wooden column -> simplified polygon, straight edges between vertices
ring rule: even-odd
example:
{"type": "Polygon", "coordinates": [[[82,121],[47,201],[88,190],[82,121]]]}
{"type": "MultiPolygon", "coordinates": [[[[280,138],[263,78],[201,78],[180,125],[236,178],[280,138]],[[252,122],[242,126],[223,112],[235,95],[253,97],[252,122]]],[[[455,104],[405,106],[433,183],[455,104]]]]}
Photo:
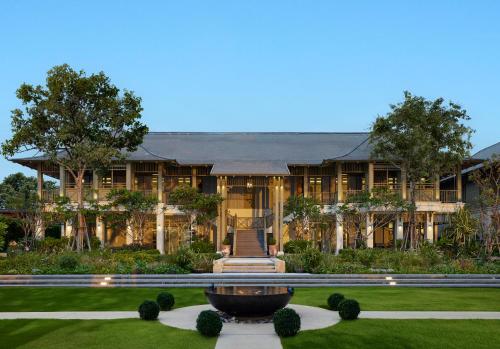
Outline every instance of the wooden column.
{"type": "Polygon", "coordinates": [[[435,201],[440,201],[440,176],[438,173],[436,176],[435,174],[434,191],[434,197],[435,201]]]}
{"type": "Polygon", "coordinates": [[[461,166],[459,166],[457,167],[456,176],[456,187],[457,193],[456,198],[457,196],[457,202],[462,202],[462,181],[461,166]]]}
{"type": "MultiPolygon", "coordinates": [[[[218,204],[218,214],[216,226],[217,226],[217,251],[220,252],[222,251],[222,222],[221,224],[222,216],[222,204],[218,204]]],[[[217,193],[222,195],[221,190],[221,181],[220,177],[217,177],[217,193]]]]}
{"type": "Polygon", "coordinates": [[[59,166],[59,178],[60,182],[59,186],[59,195],[60,197],[64,197],[65,196],[66,178],[65,173],[66,173],[64,168],[63,166],[59,166]]]}
{"type": "Polygon", "coordinates": [[[163,194],[164,188],[163,167],[164,167],[163,163],[158,163],[158,177],[157,181],[158,189],[157,187],[158,202],[156,210],[156,247],[160,254],[165,254],[165,247],[164,224],[164,211],[163,194]]]}
{"type": "Polygon", "coordinates": [[[273,178],[274,192],[274,202],[273,219],[274,217],[273,224],[273,234],[274,238],[278,241],[279,237],[279,218],[280,214],[279,209],[279,179],[276,177],[273,178]]]}
{"type": "Polygon", "coordinates": [[[374,185],[374,164],[373,162],[369,162],[368,165],[367,184],[367,188],[370,193],[372,192],[374,185]]]}
{"type": "Polygon", "coordinates": [[[401,169],[401,196],[403,200],[406,200],[407,198],[407,179],[406,170],[404,166],[402,166],[401,169]]]}
{"type": "MultiPolygon", "coordinates": [[[[221,230],[222,235],[222,239],[226,239],[225,238],[227,234],[227,219],[226,215],[227,211],[227,177],[223,177],[221,180],[221,186],[222,196],[224,200],[222,203],[221,219],[221,223],[222,231],[221,230]]],[[[236,233],[235,231],[234,234],[236,233]]]]}
{"type": "Polygon", "coordinates": [[[195,167],[192,167],[191,172],[192,173],[191,180],[191,184],[193,188],[197,188],[197,171],[195,167]]]}
{"type": "Polygon", "coordinates": [[[337,172],[337,201],[339,202],[343,202],[343,194],[342,175],[342,164],[341,162],[337,162],[336,164],[337,172]]]}
{"type": "Polygon", "coordinates": [[[39,162],[37,168],[37,194],[39,199],[43,199],[43,179],[42,164],[43,163],[39,162]]]}
{"type": "Polygon", "coordinates": [[[98,174],[96,170],[93,170],[92,188],[93,190],[93,199],[97,201],[99,200],[99,179],[98,174]]]}
{"type": "Polygon", "coordinates": [[[304,186],[303,191],[304,197],[308,197],[309,195],[309,169],[308,167],[304,167],[304,186]]]}
{"type": "Polygon", "coordinates": [[[279,183],[280,181],[279,196],[279,211],[278,232],[279,240],[278,238],[279,246],[279,251],[282,252],[283,250],[283,227],[284,205],[284,179],[280,177],[279,183]]]}
{"type": "Polygon", "coordinates": [[[133,171],[132,164],[131,162],[127,162],[126,165],[126,189],[128,190],[132,190],[133,188],[133,171]]]}

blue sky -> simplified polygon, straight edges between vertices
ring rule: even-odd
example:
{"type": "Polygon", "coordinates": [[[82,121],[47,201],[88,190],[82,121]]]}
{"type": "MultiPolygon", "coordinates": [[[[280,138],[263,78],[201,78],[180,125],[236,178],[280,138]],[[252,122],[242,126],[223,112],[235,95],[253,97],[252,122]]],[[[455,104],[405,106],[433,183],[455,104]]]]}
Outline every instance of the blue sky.
{"type": "MultiPolygon", "coordinates": [[[[164,1],[5,1],[0,2],[0,141],[10,136],[10,110],[19,106],[14,92],[22,82],[43,83],[46,71],[55,65],[65,63],[88,72],[105,71],[118,87],[131,89],[143,98],[143,118],[152,131],[367,131],[376,116],[388,112],[388,104],[401,101],[403,89],[430,98],[441,96],[464,105],[472,118],[470,125],[476,130],[473,139],[476,151],[500,140],[500,1],[492,1],[164,1]]],[[[0,178],[18,170],[33,173],[2,158],[0,162],[0,178]]]]}

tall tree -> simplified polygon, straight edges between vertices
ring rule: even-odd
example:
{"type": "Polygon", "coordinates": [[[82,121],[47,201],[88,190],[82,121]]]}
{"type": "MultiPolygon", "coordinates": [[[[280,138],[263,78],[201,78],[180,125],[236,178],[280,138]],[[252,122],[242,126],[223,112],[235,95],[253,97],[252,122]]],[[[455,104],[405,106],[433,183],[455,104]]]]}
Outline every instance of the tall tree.
{"type": "Polygon", "coordinates": [[[500,155],[494,154],[491,158],[484,163],[482,167],[471,174],[472,179],[479,189],[479,195],[478,202],[472,205],[479,210],[479,215],[480,230],[482,246],[486,255],[491,256],[495,250],[500,254],[500,155]]]}
{"type": "Polygon", "coordinates": [[[178,205],[180,210],[186,214],[189,218],[189,241],[192,242],[193,223],[195,223],[206,226],[206,230],[210,232],[211,225],[218,213],[218,205],[222,203],[223,199],[220,194],[207,194],[198,192],[198,190],[189,186],[179,186],[170,193],[169,202],[174,205],[178,205]]]}
{"type": "Polygon", "coordinates": [[[462,123],[470,119],[466,111],[458,104],[451,102],[446,106],[442,97],[434,100],[427,100],[423,97],[415,96],[405,90],[403,102],[390,106],[391,110],[387,115],[378,117],[371,127],[370,142],[373,147],[372,157],[388,161],[405,170],[408,183],[408,198],[411,204],[409,214],[409,226],[408,233],[412,248],[418,246],[419,242],[416,233],[416,201],[415,192],[416,186],[422,178],[433,179],[434,176],[454,171],[468,155],[472,146],[470,139],[473,130],[462,123]]]}
{"type": "Polygon", "coordinates": [[[18,109],[13,110],[11,120],[13,136],[2,144],[3,156],[10,156],[23,151],[36,150],[43,153],[52,162],[65,168],[75,180],[77,192],[77,228],[73,229],[77,250],[82,250],[85,238],[89,240],[83,211],[84,207],[83,181],[85,171],[89,169],[102,169],[108,167],[114,161],[119,161],[126,156],[126,152],[135,151],[149,129],[140,122],[142,109],[141,99],[132,92],[126,90],[122,93],[103,72],[87,76],[83,70],[76,71],[67,65],[56,66],[48,71],[45,86],[38,85],[22,84],[16,94],[24,106],[24,110],[18,109]]]}
{"type": "Polygon", "coordinates": [[[290,196],[284,204],[284,213],[290,220],[297,230],[298,236],[301,239],[313,238],[310,235],[311,222],[317,222],[321,215],[320,205],[314,198],[299,196],[290,196]]]}
{"type": "Polygon", "coordinates": [[[115,217],[128,221],[132,228],[131,237],[134,242],[142,246],[144,242],[146,225],[149,219],[155,212],[158,202],[158,198],[154,196],[146,196],[141,192],[131,191],[127,189],[113,189],[108,193],[107,198],[109,202],[109,206],[104,209],[111,210],[119,213],[115,217]]]}

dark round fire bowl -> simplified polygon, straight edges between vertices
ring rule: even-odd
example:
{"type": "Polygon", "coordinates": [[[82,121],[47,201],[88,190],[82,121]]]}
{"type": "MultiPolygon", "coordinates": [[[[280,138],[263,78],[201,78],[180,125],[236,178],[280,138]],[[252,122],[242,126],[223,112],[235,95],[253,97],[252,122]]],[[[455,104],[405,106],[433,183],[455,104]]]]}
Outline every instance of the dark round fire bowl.
{"type": "Polygon", "coordinates": [[[275,311],[285,307],[289,302],[293,294],[285,287],[263,286],[259,287],[241,286],[235,286],[233,287],[220,287],[206,288],[205,294],[212,306],[221,311],[232,316],[239,317],[264,317],[273,315],[275,311]]]}

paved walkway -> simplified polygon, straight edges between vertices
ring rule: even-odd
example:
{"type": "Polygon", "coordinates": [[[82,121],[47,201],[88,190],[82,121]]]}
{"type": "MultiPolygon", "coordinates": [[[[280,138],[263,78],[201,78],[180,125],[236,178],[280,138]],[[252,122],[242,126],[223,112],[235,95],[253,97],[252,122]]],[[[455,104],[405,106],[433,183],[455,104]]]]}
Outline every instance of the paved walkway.
{"type": "MultiPolygon", "coordinates": [[[[225,323],[216,345],[216,349],[240,348],[245,349],[262,349],[265,342],[265,349],[278,349],[282,348],[279,337],[275,334],[273,324],[241,324],[225,323]]],[[[360,313],[360,318],[375,319],[477,319],[500,320],[500,312],[456,311],[364,311],[360,313]]],[[[72,311],[70,312],[0,312],[0,319],[71,319],[96,320],[139,318],[137,311],[72,311]]],[[[288,306],[295,309],[301,317],[301,330],[320,329],[334,325],[340,321],[338,313],[320,308],[292,304],[288,306]]],[[[196,318],[201,310],[214,309],[209,305],[197,305],[160,313],[159,320],[162,324],[181,329],[196,330],[196,318]]]]}

